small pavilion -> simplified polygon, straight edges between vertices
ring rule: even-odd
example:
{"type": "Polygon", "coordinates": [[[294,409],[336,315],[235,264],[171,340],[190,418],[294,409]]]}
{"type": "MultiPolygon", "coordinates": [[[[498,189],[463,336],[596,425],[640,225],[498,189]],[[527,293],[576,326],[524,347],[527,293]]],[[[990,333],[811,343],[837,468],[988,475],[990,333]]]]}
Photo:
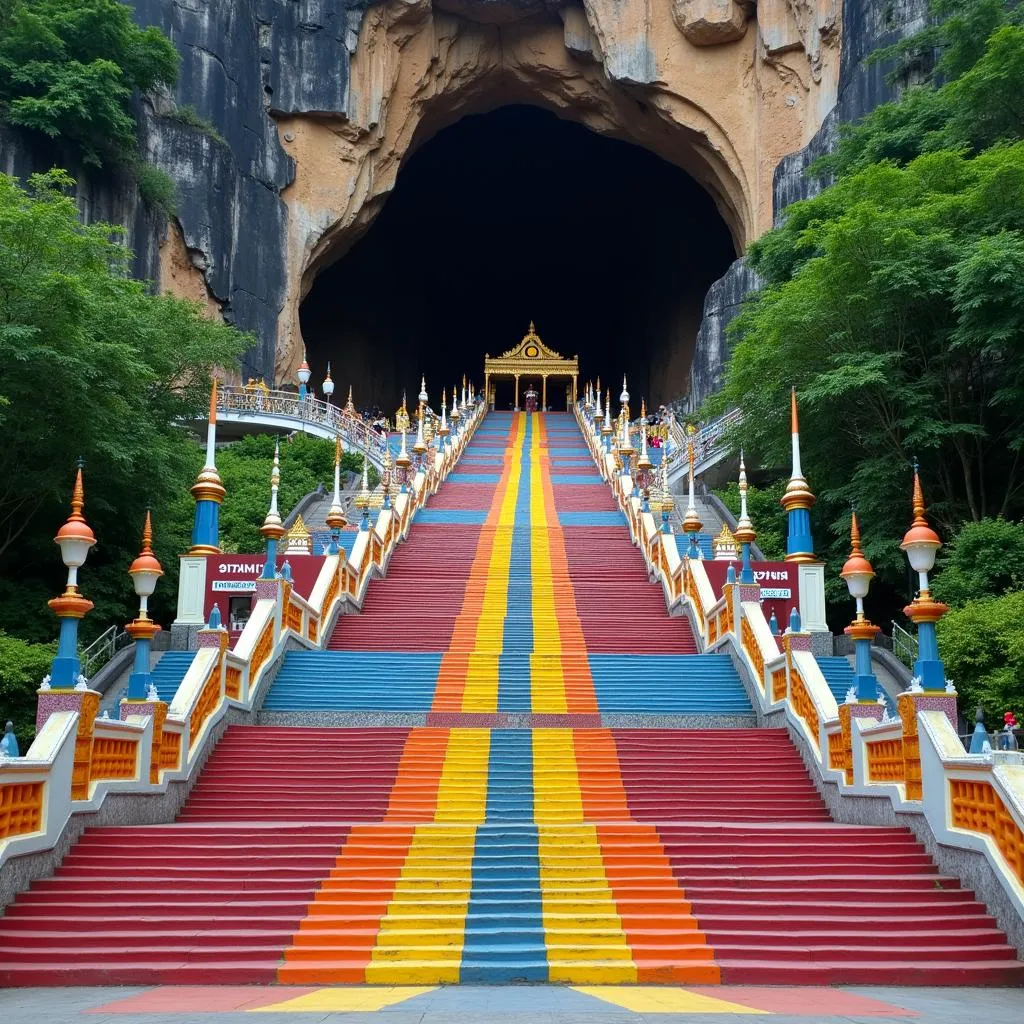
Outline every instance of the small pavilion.
{"type": "Polygon", "coordinates": [[[492,378],[514,378],[514,409],[520,409],[520,380],[525,378],[529,386],[535,387],[538,380],[540,384],[541,396],[540,410],[547,409],[547,387],[549,378],[560,378],[571,382],[571,402],[575,403],[577,396],[578,366],[578,355],[570,359],[562,356],[545,345],[536,332],[534,324],[531,320],[528,332],[517,345],[499,357],[485,356],[485,397],[489,405],[493,404],[492,378]]]}

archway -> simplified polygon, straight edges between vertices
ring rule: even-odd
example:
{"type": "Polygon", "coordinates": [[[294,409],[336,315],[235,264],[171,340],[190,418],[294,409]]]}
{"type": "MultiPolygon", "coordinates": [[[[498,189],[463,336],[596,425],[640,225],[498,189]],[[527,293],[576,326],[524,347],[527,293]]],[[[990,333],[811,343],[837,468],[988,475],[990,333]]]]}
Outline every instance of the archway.
{"type": "Polygon", "coordinates": [[[707,193],[682,171],[640,147],[604,137],[536,107],[506,106],[486,114],[468,116],[439,132],[406,161],[385,206],[365,235],[340,259],[320,273],[300,308],[301,329],[316,382],[329,361],[340,388],[352,384],[358,406],[374,403],[393,410],[404,388],[415,393],[421,373],[428,373],[432,400],[466,370],[480,383],[484,352],[497,354],[517,343],[532,319],[545,342],[566,356],[579,355],[581,380],[599,376],[618,394],[622,370],[630,374],[632,395],[657,403],[677,397],[684,389],[705,291],[736,256],[730,233],[707,193]]]}

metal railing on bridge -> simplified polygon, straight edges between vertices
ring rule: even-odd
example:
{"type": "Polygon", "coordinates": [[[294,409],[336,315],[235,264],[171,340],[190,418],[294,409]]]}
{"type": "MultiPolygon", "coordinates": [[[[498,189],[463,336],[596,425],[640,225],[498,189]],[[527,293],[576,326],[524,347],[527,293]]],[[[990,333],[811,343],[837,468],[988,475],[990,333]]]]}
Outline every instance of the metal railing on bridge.
{"type": "Polygon", "coordinates": [[[363,419],[342,407],[308,396],[301,399],[296,393],[253,387],[223,386],[218,391],[218,417],[226,420],[300,429],[327,438],[339,435],[348,448],[364,452],[378,469],[382,466],[387,447],[387,438],[363,419]]]}

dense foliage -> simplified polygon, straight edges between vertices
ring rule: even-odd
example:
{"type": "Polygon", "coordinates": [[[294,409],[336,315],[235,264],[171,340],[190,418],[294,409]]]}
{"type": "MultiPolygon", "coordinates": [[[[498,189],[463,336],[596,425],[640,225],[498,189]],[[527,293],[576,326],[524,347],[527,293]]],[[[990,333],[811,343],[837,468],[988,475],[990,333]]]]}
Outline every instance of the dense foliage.
{"type": "Polygon", "coordinates": [[[1024,592],[1017,591],[1003,596],[973,601],[949,613],[938,625],[939,642],[948,677],[954,681],[959,694],[961,712],[969,718],[978,704],[985,708],[987,725],[991,728],[1001,725],[1004,711],[1013,711],[1020,722],[1024,713],[1024,621],[1024,592]]]}
{"type": "MultiPolygon", "coordinates": [[[[756,525],[757,537],[756,543],[768,561],[784,560],[785,555],[786,533],[786,516],[779,503],[785,484],[781,481],[769,487],[762,488],[748,487],[748,515],[756,525]]],[[[740,512],[740,498],[738,484],[731,481],[727,487],[714,492],[737,518],[740,512]]]]}
{"type": "Polygon", "coordinates": [[[158,553],[169,572],[157,594],[173,593],[177,554],[187,546],[188,530],[175,530],[169,509],[193,480],[197,446],[176,422],[206,408],[212,367],[233,365],[250,340],[228,326],[206,319],[199,304],[149,293],[145,284],[129,277],[130,252],[116,240],[118,230],[107,225],[83,226],[67,190],[72,183],[62,172],[34,177],[26,189],[0,175],[0,428],[5,439],[0,451],[0,626],[29,639],[49,640],[54,625],[43,604],[62,583],[63,569],[51,537],[65,517],[76,457],[86,459],[86,514],[100,541],[88,562],[89,596],[98,604],[86,625],[123,621],[131,608],[124,572],[135,553],[146,506],[153,507],[158,553]]]}
{"type": "Polygon", "coordinates": [[[9,720],[13,722],[23,756],[35,733],[36,692],[43,678],[49,671],[51,662],[56,652],[56,643],[42,644],[29,643],[0,631],[0,728],[9,720]]]}
{"type": "Polygon", "coordinates": [[[178,73],[179,56],[172,43],[156,27],[142,29],[133,22],[130,7],[115,0],[0,0],[0,118],[19,127],[73,143],[86,164],[131,164],[137,149],[136,127],[130,106],[133,91],[173,85],[178,73]]]}
{"type": "Polygon", "coordinates": [[[979,46],[967,45],[986,25],[1016,16],[975,0],[961,5],[973,32],[960,31],[956,60],[946,61],[943,73],[959,75],[937,90],[931,84],[910,91],[902,101],[881,107],[848,133],[832,167],[838,179],[816,197],[788,207],[782,225],[751,246],[748,260],[766,284],[732,325],[734,347],[719,405],[744,407],[743,441],[769,467],[788,463],[787,392],[795,384],[800,392],[804,469],[819,497],[816,522],[835,524],[830,536],[819,524],[817,544],[838,563],[845,553],[849,503],[859,508],[870,558],[897,596],[904,596],[905,563],[897,542],[908,524],[910,467],[918,455],[931,514],[947,537],[963,521],[1020,514],[1024,490],[1020,453],[1024,434],[1024,147],[1014,111],[1024,90],[1016,88],[1018,69],[1024,77],[1024,29],[1003,23],[979,46]],[[980,30],[975,8],[987,12],[980,30]],[[935,117],[916,117],[926,105],[935,117]]]}
{"type": "Polygon", "coordinates": [[[1024,530],[1012,521],[1024,513],[1024,106],[1024,11],[996,0],[937,0],[935,24],[878,56],[898,60],[895,75],[924,72],[924,81],[842,131],[839,147],[813,169],[833,182],[813,198],[787,207],[781,225],[751,246],[747,259],[765,284],[731,326],[733,347],[723,392],[709,411],[739,405],[745,411],[739,439],[767,468],[788,466],[788,390],[796,385],[800,400],[803,468],[819,498],[815,513],[818,552],[830,558],[831,599],[838,602],[842,589],[835,575],[848,548],[849,505],[857,505],[868,553],[879,575],[871,596],[879,615],[896,614],[915,586],[898,543],[909,522],[911,466],[919,458],[930,517],[950,546],[936,573],[936,592],[958,608],[941,624],[942,654],[969,707],[981,699],[991,715],[1024,705],[1021,681],[1024,530]]]}

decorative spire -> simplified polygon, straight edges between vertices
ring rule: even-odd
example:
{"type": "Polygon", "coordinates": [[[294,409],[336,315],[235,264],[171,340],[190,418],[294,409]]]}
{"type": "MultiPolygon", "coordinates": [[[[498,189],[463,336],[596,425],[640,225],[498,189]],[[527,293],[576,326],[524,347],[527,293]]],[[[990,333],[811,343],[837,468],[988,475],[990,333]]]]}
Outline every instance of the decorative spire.
{"type": "Polygon", "coordinates": [[[390,449],[390,446],[386,445],[383,463],[382,481],[384,493],[382,508],[388,510],[392,508],[391,499],[391,489],[393,478],[393,462],[390,449]]]}
{"type": "MultiPolygon", "coordinates": [[[[456,386],[453,390],[453,397],[450,416],[453,426],[457,425],[457,421],[461,418],[458,401],[458,389],[456,386]]],[[[463,408],[465,405],[465,386],[463,386],[462,396],[463,398],[463,408]]]]}
{"type": "Polygon", "coordinates": [[[756,538],[756,533],[749,517],[747,501],[748,493],[748,485],[742,448],[740,454],[739,489],[741,504],[740,516],[734,534],[734,539],[742,545],[742,567],[740,577],[740,582],[746,584],[754,584],[755,580],[750,562],[750,549],[753,542],[756,538]]]}
{"type": "Polygon", "coordinates": [[[330,554],[337,554],[338,550],[336,533],[347,525],[341,502],[340,487],[341,437],[336,434],[334,470],[334,488],[331,505],[325,519],[326,524],[332,532],[332,540],[330,554]]]}
{"type": "Polygon", "coordinates": [[[427,450],[427,445],[425,440],[424,425],[425,415],[421,414],[418,419],[417,434],[416,439],[413,445],[413,450],[418,456],[422,456],[427,450]]]}
{"type": "Polygon", "coordinates": [[[428,395],[425,382],[425,376],[421,376],[421,389],[418,398],[421,405],[425,405],[428,400],[428,395]]]}
{"type": "Polygon", "coordinates": [[[606,392],[605,415],[604,423],[601,429],[601,433],[605,440],[605,451],[611,453],[611,439],[614,432],[612,424],[610,394],[610,388],[606,392]]]}
{"type": "Polygon", "coordinates": [[[401,432],[401,445],[399,453],[395,460],[396,468],[399,474],[400,480],[400,493],[405,493],[407,489],[408,475],[412,460],[408,453],[406,442],[406,430],[403,428],[401,432]]]}
{"type": "Polygon", "coordinates": [[[598,378],[594,414],[595,423],[600,423],[604,414],[601,405],[600,381],[598,378]]]}
{"type": "MultiPolygon", "coordinates": [[[[356,410],[353,399],[353,388],[351,383],[348,390],[347,402],[346,400],[345,411],[353,416],[356,414],[356,410]]],[[[404,392],[403,394],[403,409],[404,407],[404,392]]]]}
{"type": "Polygon", "coordinates": [[[271,475],[271,499],[269,508],[262,527],[261,532],[265,537],[279,539],[285,532],[278,509],[278,499],[280,480],[279,441],[275,441],[275,447],[271,475]]]}
{"type": "Polygon", "coordinates": [[[446,389],[443,389],[442,395],[440,423],[438,430],[438,434],[441,439],[440,446],[444,447],[444,440],[450,433],[447,420],[447,394],[446,389]]]}
{"type": "Polygon", "coordinates": [[[791,477],[779,502],[788,514],[787,561],[805,562],[814,560],[809,509],[815,504],[815,498],[802,474],[796,391],[795,386],[791,391],[791,431],[792,465],[791,477]]]}
{"type": "Polygon", "coordinates": [[[653,463],[649,457],[647,445],[647,421],[645,400],[642,398],[639,430],[640,428],[641,442],[640,454],[638,458],[637,465],[638,470],[649,470],[653,468],[653,463]]]}
{"type": "Polygon", "coordinates": [[[688,502],[686,514],[683,523],[683,530],[691,537],[687,552],[688,558],[699,559],[703,556],[697,541],[697,537],[703,525],[696,510],[695,499],[695,451],[693,438],[697,432],[691,423],[687,428],[688,486],[688,502]]]}
{"type": "Polygon", "coordinates": [[[362,475],[362,486],[357,500],[357,504],[362,510],[362,516],[360,524],[360,529],[364,531],[369,530],[369,509],[371,497],[369,488],[368,473],[369,460],[365,452],[363,456],[362,475]]]}

